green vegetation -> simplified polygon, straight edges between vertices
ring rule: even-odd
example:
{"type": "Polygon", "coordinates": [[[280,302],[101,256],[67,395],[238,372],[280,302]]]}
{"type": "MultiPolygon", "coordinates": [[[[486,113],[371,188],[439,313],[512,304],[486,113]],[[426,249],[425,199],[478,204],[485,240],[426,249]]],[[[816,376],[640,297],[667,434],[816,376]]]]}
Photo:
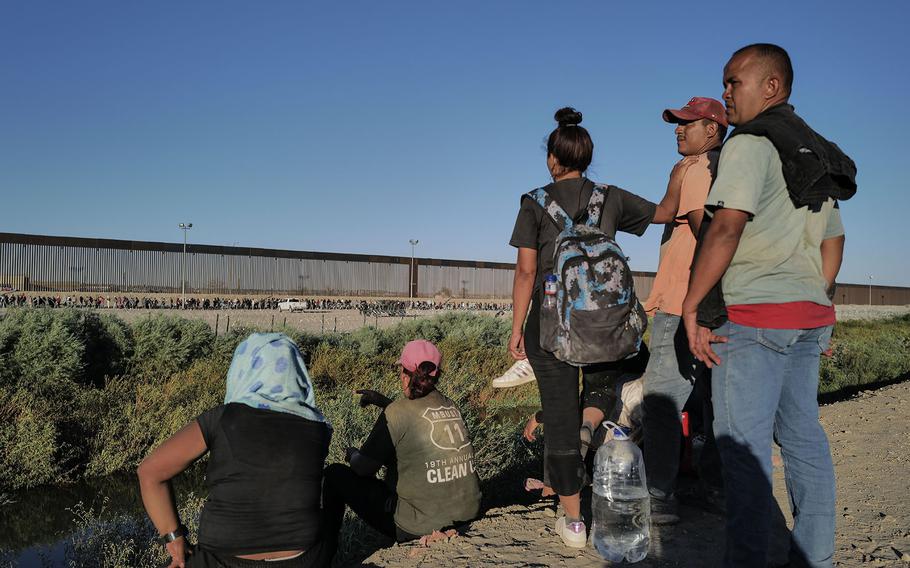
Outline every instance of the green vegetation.
{"type": "MultiPolygon", "coordinates": [[[[222,399],[226,373],[234,347],[252,330],[236,328],[218,339],[203,321],[154,315],[127,326],[114,317],[90,311],[25,309],[11,310],[0,322],[0,492],[133,470],[149,450],[222,399]]],[[[488,382],[511,364],[505,349],[509,326],[505,320],[466,314],[450,314],[442,317],[407,322],[387,330],[365,328],[350,334],[315,335],[284,329],[300,345],[317,389],[319,403],[336,428],[329,460],[341,461],[346,446],[360,444],[376,417],[375,409],[360,410],[352,391],[358,388],[372,388],[394,396],[399,389],[394,362],[402,345],[411,338],[424,337],[437,343],[445,358],[445,375],[440,387],[460,405],[472,430],[481,470],[498,474],[527,459],[530,451],[518,441],[517,428],[525,416],[517,411],[537,406],[534,385],[504,393],[491,391],[488,382]]]]}
{"type": "MultiPolygon", "coordinates": [[[[151,316],[129,326],[113,316],[78,310],[12,309],[0,321],[0,494],[23,488],[132,471],[149,450],[204,411],[222,401],[226,373],[234,347],[252,330],[236,328],[217,339],[206,323],[177,317],[151,316]]],[[[512,363],[505,350],[510,323],[502,319],[464,314],[449,315],[406,322],[384,331],[368,327],[349,334],[316,335],[283,329],[300,345],[316,387],[319,404],[336,428],[328,462],[341,461],[346,447],[361,444],[376,417],[376,409],[359,409],[352,391],[368,387],[395,397],[400,388],[394,363],[404,342],[419,337],[436,342],[444,356],[441,390],[459,404],[471,432],[488,506],[514,500],[523,476],[540,469],[540,446],[527,444],[518,436],[525,419],[539,405],[535,384],[494,392],[489,383],[512,363]]],[[[825,397],[841,397],[866,387],[910,378],[910,315],[888,320],[844,322],[836,327],[833,356],[823,360],[819,393],[825,397]]],[[[117,514],[81,509],[74,515],[91,537],[76,539],[71,556],[110,559],[103,566],[154,566],[163,559],[147,549],[152,527],[117,514]]],[[[182,499],[191,523],[201,504],[201,498],[182,499]]],[[[342,538],[343,552],[357,546],[350,538],[342,538]]]]}
{"type": "Polygon", "coordinates": [[[832,342],[832,357],[822,358],[819,391],[823,401],[833,401],[863,390],[910,379],[910,315],[883,320],[856,320],[843,322],[836,325],[832,342]]]}

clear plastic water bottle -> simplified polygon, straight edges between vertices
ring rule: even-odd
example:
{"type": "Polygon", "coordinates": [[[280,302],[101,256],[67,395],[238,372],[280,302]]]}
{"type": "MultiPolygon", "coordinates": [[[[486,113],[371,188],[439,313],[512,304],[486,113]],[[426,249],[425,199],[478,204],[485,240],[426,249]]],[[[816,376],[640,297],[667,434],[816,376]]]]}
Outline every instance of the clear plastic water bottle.
{"type": "Polygon", "coordinates": [[[544,284],[544,293],[543,308],[555,308],[557,304],[556,296],[558,289],[558,280],[556,275],[551,274],[546,277],[544,284]]]}
{"type": "Polygon", "coordinates": [[[595,547],[602,557],[611,562],[639,562],[647,556],[650,543],[650,502],[642,453],[635,443],[631,441],[626,431],[611,422],[604,422],[604,426],[613,433],[613,438],[601,446],[596,453],[593,486],[593,518],[592,539],[595,547]]]}

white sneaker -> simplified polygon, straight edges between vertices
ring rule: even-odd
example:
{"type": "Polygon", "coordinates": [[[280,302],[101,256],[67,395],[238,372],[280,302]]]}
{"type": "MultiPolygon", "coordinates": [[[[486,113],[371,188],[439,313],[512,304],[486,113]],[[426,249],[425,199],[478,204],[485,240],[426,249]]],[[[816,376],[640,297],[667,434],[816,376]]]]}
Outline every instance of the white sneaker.
{"type": "Polygon", "coordinates": [[[508,388],[535,381],[536,378],[529,362],[526,358],[515,362],[503,375],[492,380],[492,388],[508,388]]]}
{"type": "Polygon", "coordinates": [[[573,548],[585,548],[587,544],[587,537],[586,528],[584,522],[578,522],[566,523],[566,516],[560,516],[556,522],[556,531],[559,535],[566,546],[573,548]]]}

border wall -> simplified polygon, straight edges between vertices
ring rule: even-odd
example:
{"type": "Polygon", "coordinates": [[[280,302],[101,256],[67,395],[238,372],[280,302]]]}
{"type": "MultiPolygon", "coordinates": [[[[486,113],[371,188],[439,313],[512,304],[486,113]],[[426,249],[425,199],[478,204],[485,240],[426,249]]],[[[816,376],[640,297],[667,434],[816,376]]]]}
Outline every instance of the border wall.
{"type": "MultiPolygon", "coordinates": [[[[188,294],[299,296],[340,296],[493,299],[510,299],[514,265],[507,263],[418,258],[392,256],[331,253],[191,244],[173,243],[0,233],[0,291],[165,294],[180,293],[183,280],[188,294]]],[[[910,305],[910,287],[839,284],[835,296],[837,304],[910,305]]],[[[654,272],[633,272],[636,290],[640,298],[648,297],[653,283],[654,272]]]]}

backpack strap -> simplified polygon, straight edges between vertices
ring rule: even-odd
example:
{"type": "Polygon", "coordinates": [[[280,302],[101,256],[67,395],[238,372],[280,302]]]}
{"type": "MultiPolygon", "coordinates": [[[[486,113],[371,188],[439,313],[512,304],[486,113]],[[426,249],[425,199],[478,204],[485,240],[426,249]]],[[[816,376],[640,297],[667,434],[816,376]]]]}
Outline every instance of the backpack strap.
{"type": "Polygon", "coordinates": [[[556,225],[558,230],[562,231],[573,226],[574,222],[564,209],[541,187],[529,192],[526,196],[536,202],[544,211],[556,225]]]}
{"type": "Polygon", "coordinates": [[[601,184],[595,184],[587,208],[587,225],[595,228],[599,227],[601,217],[604,209],[606,197],[608,190],[608,186],[601,184]]]}

